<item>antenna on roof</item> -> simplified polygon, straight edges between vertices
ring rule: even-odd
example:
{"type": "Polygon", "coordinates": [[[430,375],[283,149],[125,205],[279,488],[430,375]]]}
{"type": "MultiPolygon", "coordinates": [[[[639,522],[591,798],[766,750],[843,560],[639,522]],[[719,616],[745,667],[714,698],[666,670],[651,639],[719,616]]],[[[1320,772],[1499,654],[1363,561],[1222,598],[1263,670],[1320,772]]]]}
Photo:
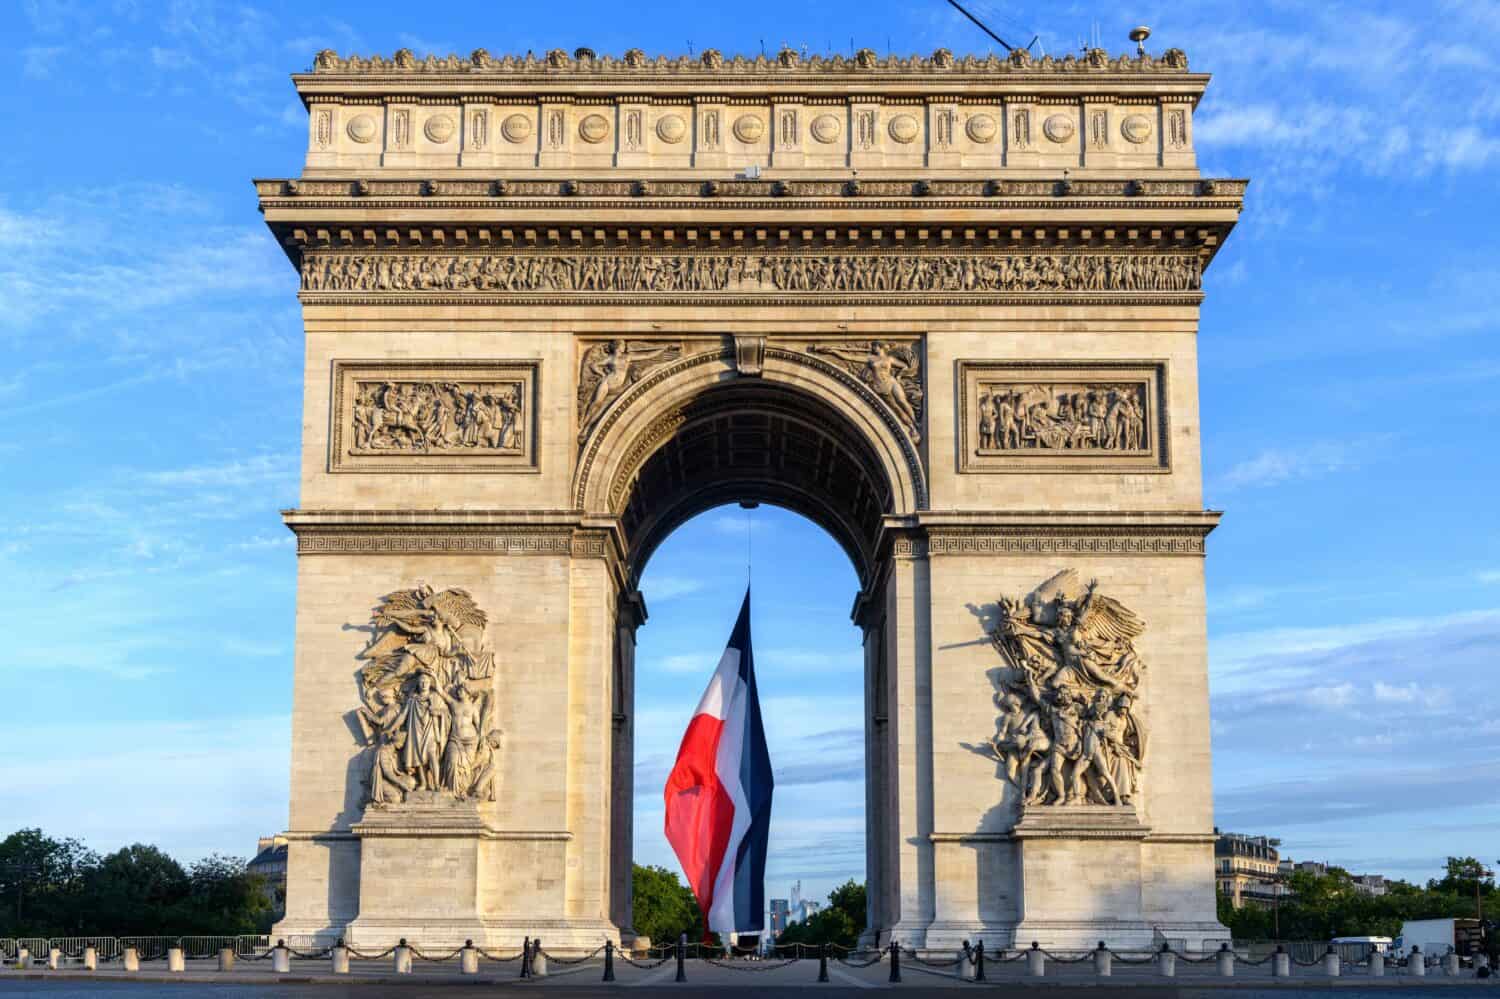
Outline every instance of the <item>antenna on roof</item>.
{"type": "Polygon", "coordinates": [[[998,43],[1009,53],[1014,48],[1008,44],[978,18],[955,0],[946,0],[951,5],[998,43]]]}

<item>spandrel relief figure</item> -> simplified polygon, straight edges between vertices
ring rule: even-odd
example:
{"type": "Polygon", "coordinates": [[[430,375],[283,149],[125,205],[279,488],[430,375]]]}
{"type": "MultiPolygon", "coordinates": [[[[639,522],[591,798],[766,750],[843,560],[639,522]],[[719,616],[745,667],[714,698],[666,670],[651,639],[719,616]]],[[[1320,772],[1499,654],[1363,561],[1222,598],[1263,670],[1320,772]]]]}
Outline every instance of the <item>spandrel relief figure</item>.
{"type": "Polygon", "coordinates": [[[646,368],[678,356],[681,352],[681,345],[617,339],[590,347],[581,361],[578,393],[579,413],[579,443],[583,441],[610,404],[624,392],[646,368]]]}
{"type": "Polygon", "coordinates": [[[376,637],[359,656],[365,663],[360,675],[364,704],[354,712],[372,750],[369,802],[377,806],[400,804],[414,791],[446,793],[459,800],[477,797],[493,800],[500,732],[492,726],[493,654],[484,649],[485,616],[464,590],[450,589],[439,592],[424,586],[387,595],[372,617],[376,637]]]}
{"type": "Polygon", "coordinates": [[[814,353],[830,355],[839,359],[850,372],[861,378],[880,399],[894,412],[916,442],[920,442],[920,419],[918,410],[922,397],[920,365],[915,344],[894,344],[877,340],[864,343],[845,345],[815,344],[808,349],[814,353]]]}
{"type": "Polygon", "coordinates": [[[1024,599],[1001,598],[1000,621],[991,638],[1005,663],[998,682],[997,704],[1001,710],[991,748],[1026,805],[1077,804],[1128,805],[1134,800],[1145,752],[1145,733],[1135,713],[1135,695],[1144,667],[1132,644],[1144,631],[1144,622],[1117,601],[1099,592],[1095,581],[1080,589],[1076,572],[1065,569],[1024,599]]]}

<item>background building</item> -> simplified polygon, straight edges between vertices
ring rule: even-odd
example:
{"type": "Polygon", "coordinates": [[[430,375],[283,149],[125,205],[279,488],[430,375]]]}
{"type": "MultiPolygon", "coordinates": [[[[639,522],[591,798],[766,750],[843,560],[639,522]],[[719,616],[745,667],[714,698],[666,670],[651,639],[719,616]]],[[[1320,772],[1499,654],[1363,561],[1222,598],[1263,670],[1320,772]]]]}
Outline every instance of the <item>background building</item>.
{"type": "Polygon", "coordinates": [[[281,918],[285,911],[288,848],[286,838],[279,835],[258,838],[257,853],[247,865],[247,870],[264,878],[265,893],[272,904],[276,918],[281,918]]]}
{"type": "Polygon", "coordinates": [[[1277,898],[1285,893],[1281,860],[1279,854],[1280,839],[1222,832],[1216,828],[1215,859],[1215,872],[1219,893],[1230,899],[1234,909],[1242,908],[1247,904],[1273,904],[1277,898]]]}

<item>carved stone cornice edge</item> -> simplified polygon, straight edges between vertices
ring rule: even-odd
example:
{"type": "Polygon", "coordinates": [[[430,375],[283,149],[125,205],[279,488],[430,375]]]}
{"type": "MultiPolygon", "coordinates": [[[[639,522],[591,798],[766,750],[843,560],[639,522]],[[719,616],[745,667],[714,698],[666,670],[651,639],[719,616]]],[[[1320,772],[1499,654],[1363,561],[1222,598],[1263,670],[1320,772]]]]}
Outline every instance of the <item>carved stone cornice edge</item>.
{"type": "Polygon", "coordinates": [[[1221,515],[1216,511],[1112,513],[1042,511],[971,515],[938,513],[918,515],[918,525],[888,528],[885,542],[891,555],[897,558],[924,558],[949,555],[969,556],[982,555],[1204,556],[1207,536],[1217,525],[1221,515]]]}
{"type": "Polygon", "coordinates": [[[619,561],[621,553],[618,540],[609,528],[582,524],[579,517],[562,514],[531,514],[502,511],[319,511],[283,510],[283,520],[296,535],[298,556],[381,554],[563,556],[619,561]]]}

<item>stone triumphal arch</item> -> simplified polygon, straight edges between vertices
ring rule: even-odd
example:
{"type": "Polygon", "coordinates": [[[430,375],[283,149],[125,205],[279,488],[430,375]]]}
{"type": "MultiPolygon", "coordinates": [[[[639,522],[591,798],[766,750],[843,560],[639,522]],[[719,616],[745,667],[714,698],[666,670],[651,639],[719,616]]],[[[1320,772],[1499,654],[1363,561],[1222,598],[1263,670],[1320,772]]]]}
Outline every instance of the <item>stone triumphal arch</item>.
{"type": "Polygon", "coordinates": [[[307,160],[299,178],[256,182],[264,217],[299,273],[306,334],[302,506],[285,514],[299,551],[287,913],[278,934],[506,946],[537,933],[555,950],[631,934],[633,645],[648,612],[636,582],[653,548],[685,517],[722,502],[759,499],[807,514],[845,547],[860,576],[852,610],[864,643],[870,934],[935,949],[969,938],[1059,946],[1215,939],[1202,554],[1217,515],[1202,510],[1196,376],[1201,274],[1238,218],[1246,182],[1200,178],[1193,150],[1193,114],[1208,81],[1181,54],[1065,57],[829,57],[602,57],[582,48],[571,55],[359,58],[324,52],[295,82],[309,113],[307,160]]]}

